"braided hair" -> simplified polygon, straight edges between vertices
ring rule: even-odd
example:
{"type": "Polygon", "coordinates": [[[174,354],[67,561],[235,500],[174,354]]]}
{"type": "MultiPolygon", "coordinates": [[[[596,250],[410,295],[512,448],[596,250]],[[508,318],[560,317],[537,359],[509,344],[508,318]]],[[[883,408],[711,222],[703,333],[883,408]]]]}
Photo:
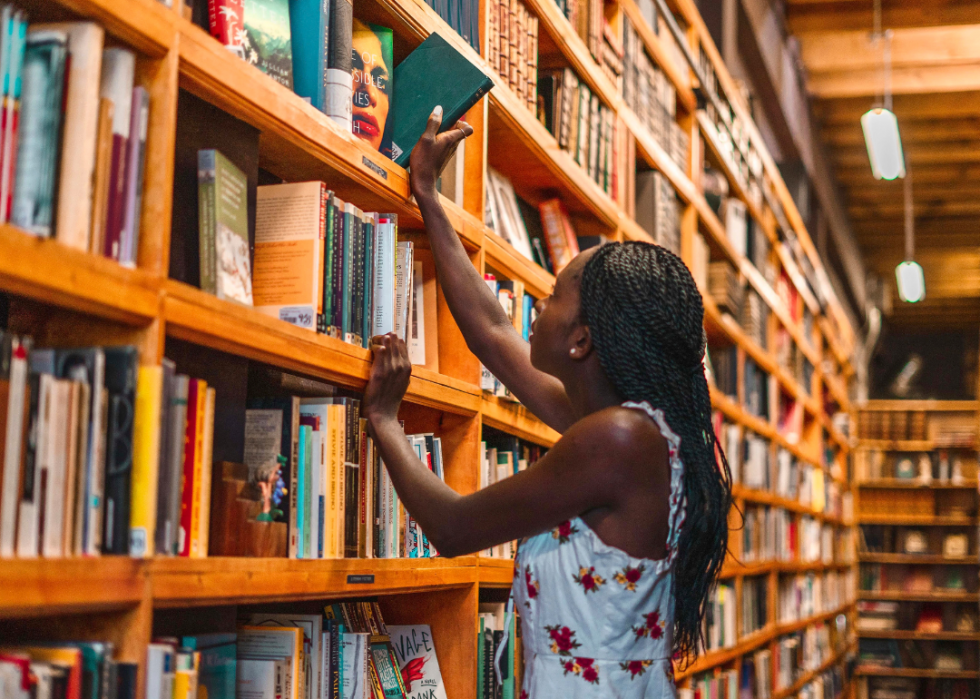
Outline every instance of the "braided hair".
{"type": "Polygon", "coordinates": [[[731,500],[731,477],[727,461],[713,434],[709,391],[703,369],[706,341],[703,328],[703,301],[694,281],[682,259],[658,245],[641,242],[610,243],[599,247],[585,265],[581,279],[581,309],[583,321],[589,328],[602,368],[623,400],[646,401],[663,411],[672,430],[682,439],[680,449],[685,468],[686,515],[680,534],[673,578],[675,606],[674,652],[692,659],[704,646],[702,624],[706,612],[709,593],[722,565],[727,548],[728,516],[731,500]]]}

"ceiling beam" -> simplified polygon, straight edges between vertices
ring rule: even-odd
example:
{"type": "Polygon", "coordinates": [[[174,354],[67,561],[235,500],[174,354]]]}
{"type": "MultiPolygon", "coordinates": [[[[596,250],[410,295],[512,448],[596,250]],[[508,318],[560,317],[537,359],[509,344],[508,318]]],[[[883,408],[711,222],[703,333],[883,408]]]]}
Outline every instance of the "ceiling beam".
{"type": "MultiPolygon", "coordinates": [[[[916,184],[940,184],[949,182],[977,180],[980,176],[980,164],[961,163],[957,164],[926,164],[920,163],[915,165],[914,178],[916,184]]],[[[862,186],[891,186],[884,181],[874,180],[866,154],[864,162],[844,164],[838,164],[835,171],[839,183],[846,188],[862,186]]]]}
{"type": "MultiPolygon", "coordinates": [[[[950,92],[977,91],[980,87],[980,61],[968,64],[931,66],[897,67],[892,72],[892,94],[932,94],[937,91],[950,92]]],[[[864,96],[872,98],[882,92],[882,69],[864,69],[843,73],[820,73],[810,75],[807,79],[807,89],[816,98],[831,98],[864,96]]]]}
{"type": "MultiPolygon", "coordinates": [[[[963,142],[928,144],[910,144],[904,148],[906,163],[910,163],[914,175],[920,166],[937,165],[950,165],[968,163],[980,163],[980,141],[967,141],[963,142]]],[[[839,148],[832,152],[833,162],[842,167],[854,167],[867,166],[869,170],[867,149],[861,145],[844,148],[839,148]]]]}
{"type": "MultiPolygon", "coordinates": [[[[980,90],[955,93],[941,93],[934,89],[928,93],[901,95],[895,95],[893,109],[901,124],[910,119],[948,119],[976,117],[980,112],[980,90]]],[[[865,96],[827,100],[819,100],[814,103],[814,111],[819,121],[824,125],[843,124],[859,124],[860,117],[873,106],[873,100],[865,96]]],[[[875,85],[880,84],[880,75],[875,85]]]]}
{"type": "MultiPolygon", "coordinates": [[[[969,140],[980,140],[980,113],[974,118],[961,118],[946,120],[911,120],[899,119],[900,134],[903,144],[926,143],[969,140]]],[[[865,140],[859,121],[845,124],[837,124],[825,127],[822,132],[824,142],[831,146],[865,146],[865,140]]]]}
{"type": "MultiPolygon", "coordinates": [[[[894,69],[909,67],[931,67],[972,64],[980,60],[980,24],[971,25],[892,29],[891,48],[891,61],[894,69]]],[[[880,86],[884,51],[884,41],[873,42],[869,31],[838,31],[805,34],[800,36],[801,57],[810,76],[827,73],[837,74],[871,70],[878,73],[880,86]]]]}
{"type": "MultiPolygon", "coordinates": [[[[916,216],[931,216],[936,217],[974,215],[980,215],[980,199],[975,199],[971,201],[957,202],[946,201],[932,202],[916,202],[914,208],[916,216]]],[[[848,213],[852,220],[865,219],[889,219],[904,220],[904,205],[900,198],[897,202],[893,200],[888,203],[855,205],[848,206],[848,213]]]]}
{"type": "MultiPolygon", "coordinates": [[[[786,10],[787,23],[791,33],[799,35],[807,32],[841,30],[870,30],[873,25],[873,15],[872,4],[866,0],[831,0],[823,2],[788,0],[786,10]]],[[[882,4],[882,25],[891,28],[972,24],[977,22],[976,0],[884,0],[882,4]]]]}

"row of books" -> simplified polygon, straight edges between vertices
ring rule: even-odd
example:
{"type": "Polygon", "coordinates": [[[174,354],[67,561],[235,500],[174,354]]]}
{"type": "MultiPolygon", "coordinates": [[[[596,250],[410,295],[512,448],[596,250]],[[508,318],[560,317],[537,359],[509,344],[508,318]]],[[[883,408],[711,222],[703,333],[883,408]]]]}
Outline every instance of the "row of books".
{"type": "Polygon", "coordinates": [[[528,109],[537,115],[539,104],[537,87],[538,71],[539,21],[537,16],[531,15],[521,0],[495,0],[487,5],[488,38],[489,42],[488,61],[490,65],[517,96],[526,103],[528,109]]]}
{"type": "Polygon", "coordinates": [[[861,637],[859,641],[859,665],[899,669],[904,668],[913,669],[949,671],[956,672],[977,670],[978,660],[975,643],[965,643],[953,641],[908,640],[867,638],[861,637]]]}
{"type": "Polygon", "coordinates": [[[721,312],[729,314],[736,319],[740,317],[745,295],[745,286],[734,266],[728,260],[719,260],[708,263],[707,291],[721,312]]]}
{"type": "Polygon", "coordinates": [[[8,699],[136,699],[138,664],[117,660],[112,642],[77,642],[35,643],[20,645],[0,646],[0,696],[8,699]]]}
{"type": "MultiPolygon", "coordinates": [[[[497,298],[506,315],[525,342],[529,341],[530,329],[537,316],[537,311],[535,307],[536,300],[530,294],[526,294],[523,282],[511,280],[497,280],[495,275],[487,273],[484,277],[485,282],[491,291],[497,298]]],[[[491,394],[506,398],[513,398],[509,390],[481,364],[481,388],[491,394]]]]}
{"type": "Polygon", "coordinates": [[[855,575],[850,571],[829,570],[821,574],[811,572],[792,575],[780,576],[777,594],[777,621],[782,624],[796,622],[811,616],[836,609],[857,596],[854,586],[855,575]]]}
{"type": "Polygon", "coordinates": [[[796,523],[791,512],[784,509],[765,506],[756,506],[747,504],[743,518],[742,549],[740,560],[746,563],[777,561],[789,562],[795,560],[797,548],[796,541],[796,523]]]}
{"type": "MultiPolygon", "coordinates": [[[[523,671],[523,651],[520,630],[520,621],[515,614],[508,627],[504,603],[480,603],[479,608],[479,625],[477,641],[477,699],[511,699],[521,694],[523,671]],[[499,656],[499,666],[495,663],[499,656]]],[[[419,699],[426,695],[418,695],[419,699]]]]}
{"type": "Polygon", "coordinates": [[[899,677],[856,677],[854,694],[857,699],[977,699],[980,691],[975,680],[953,679],[948,678],[922,679],[899,677]]]}
{"type": "Polygon", "coordinates": [[[799,699],[841,699],[844,695],[845,689],[849,681],[849,675],[841,665],[836,665],[820,673],[799,690],[799,699]]]}
{"type": "Polygon", "coordinates": [[[626,17],[623,32],[623,67],[621,85],[621,93],[626,104],[636,115],[652,136],[680,169],[685,168],[690,141],[689,137],[676,121],[676,89],[660,67],[647,54],[644,45],[631,21],[626,17]]]}
{"type": "Polygon", "coordinates": [[[571,68],[539,71],[538,91],[541,98],[544,115],[544,125],[557,140],[559,147],[567,151],[604,192],[615,198],[618,180],[617,161],[616,116],[571,68]]]}
{"type": "Polygon", "coordinates": [[[873,592],[897,592],[909,594],[950,593],[972,591],[976,590],[975,577],[968,574],[969,566],[944,565],[940,566],[913,566],[873,564],[861,563],[861,590],[873,592]]]}
{"type": "Polygon", "coordinates": [[[725,395],[737,401],[738,397],[738,352],[737,347],[733,346],[722,347],[709,345],[705,359],[706,373],[710,382],[713,382],[714,386],[725,395]]]}
{"type": "Polygon", "coordinates": [[[603,55],[600,48],[603,33],[604,7],[602,0],[556,0],[556,4],[568,20],[573,30],[585,44],[595,59],[601,62],[603,55]]]}
{"type": "Polygon", "coordinates": [[[727,582],[719,582],[710,593],[705,615],[703,633],[705,641],[705,646],[708,651],[732,647],[738,642],[738,632],[736,622],[736,611],[737,601],[734,584],[727,582]]]}
{"type": "MultiPolygon", "coordinates": [[[[132,346],[61,349],[36,349],[30,338],[0,330],[0,394],[3,398],[0,413],[2,476],[0,484],[0,557],[37,557],[94,556],[103,553],[125,554],[130,552],[132,538],[145,540],[144,518],[155,504],[145,501],[147,469],[158,455],[159,392],[154,401],[152,387],[160,381],[159,368],[138,366],[138,350],[132,346]]],[[[203,450],[206,433],[202,411],[195,449],[203,450]]],[[[183,458],[183,431],[179,441],[183,458]]]]}
{"type": "Polygon", "coordinates": [[[37,236],[52,237],[66,246],[111,258],[129,267],[135,266],[138,252],[149,103],[149,93],[135,81],[136,55],[125,48],[105,47],[103,27],[90,22],[71,22],[28,24],[26,13],[6,3],[0,7],[0,70],[3,86],[3,126],[0,130],[0,222],[9,222],[37,236]]]}
{"type": "Polygon", "coordinates": [[[146,699],[370,699],[377,696],[405,699],[422,691],[435,699],[445,699],[445,690],[434,646],[431,628],[427,625],[386,625],[377,601],[350,601],[325,605],[321,614],[253,611],[240,613],[234,631],[208,633],[191,636],[163,636],[154,638],[147,648],[146,699]]]}
{"type": "Polygon", "coordinates": [[[780,637],[774,645],[775,689],[778,691],[792,685],[802,676],[808,672],[813,672],[831,657],[834,649],[831,643],[831,630],[827,624],[820,622],[802,630],[780,637]]]}
{"type": "Polygon", "coordinates": [[[768,421],[770,416],[771,406],[776,390],[776,384],[772,376],[758,365],[752,357],[745,357],[743,368],[744,407],[751,414],[768,421]]]}
{"type": "Polygon", "coordinates": [[[928,440],[928,433],[927,428],[928,420],[927,411],[859,411],[857,421],[857,430],[862,439],[914,440],[928,440]]]}
{"type": "Polygon", "coordinates": [[[860,525],[859,532],[861,551],[873,553],[893,553],[923,555],[938,555],[954,558],[976,555],[976,543],[966,533],[934,528],[925,529],[904,527],[899,527],[892,525],[860,525]]]}
{"type": "Polygon", "coordinates": [[[980,629],[980,621],[976,605],[965,603],[959,603],[879,601],[862,600],[857,603],[858,618],[856,624],[858,631],[913,631],[925,634],[947,632],[972,633],[980,629]]]}
{"type": "Polygon", "coordinates": [[[681,209],[676,192],[667,177],[655,170],[645,170],[636,172],[634,217],[637,224],[646,231],[654,242],[680,256],[680,242],[681,232],[680,213],[681,209]]]}
{"type": "Polygon", "coordinates": [[[719,669],[695,675],[691,680],[690,687],[677,689],[677,699],[740,699],[740,682],[738,669],[723,670],[719,669]]]}
{"type": "MultiPolygon", "coordinates": [[[[322,181],[265,185],[257,187],[253,261],[250,256],[245,174],[217,150],[203,150],[198,153],[200,228],[199,232],[200,288],[219,297],[254,306],[261,312],[303,328],[367,348],[371,337],[394,331],[409,344],[412,363],[426,364],[425,337],[425,284],[421,261],[416,259],[412,241],[399,241],[397,215],[366,212],[336,196],[322,181]]],[[[436,300],[430,289],[430,306],[436,300]]]]}
{"type": "MultiPolygon", "coordinates": [[[[977,511],[976,493],[969,486],[961,488],[927,489],[910,488],[900,489],[865,489],[861,495],[861,513],[870,517],[891,516],[915,516],[929,518],[934,516],[956,518],[974,518],[977,511]]],[[[919,481],[920,484],[927,485],[928,481],[919,481]]],[[[928,469],[929,463],[927,459],[924,467],[928,469]]],[[[959,479],[958,485],[963,485],[963,479],[959,479]]]]}
{"type": "MultiPolygon", "coordinates": [[[[480,488],[485,488],[526,469],[543,456],[547,449],[492,428],[484,426],[481,444],[480,461],[480,488]]],[[[483,555],[490,557],[512,559],[516,553],[516,542],[507,542],[483,551],[483,555]]]]}
{"type": "Polygon", "coordinates": [[[813,389],[812,384],[814,372],[814,366],[793,339],[788,330],[780,325],[774,335],[774,355],[778,366],[788,373],[808,395],[812,395],[813,389]]]}
{"type": "Polygon", "coordinates": [[[889,456],[881,449],[861,449],[855,451],[855,473],[858,480],[862,481],[892,478],[909,481],[916,481],[922,485],[929,485],[933,483],[959,485],[975,477],[976,467],[966,462],[961,452],[942,449],[929,452],[905,452],[889,456]]]}

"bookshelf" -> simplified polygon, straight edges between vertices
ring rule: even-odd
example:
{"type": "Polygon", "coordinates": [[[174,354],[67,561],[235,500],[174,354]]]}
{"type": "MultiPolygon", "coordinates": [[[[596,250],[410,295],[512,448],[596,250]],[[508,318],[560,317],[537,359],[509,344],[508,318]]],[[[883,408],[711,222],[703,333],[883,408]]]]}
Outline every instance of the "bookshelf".
{"type": "Polygon", "coordinates": [[[857,518],[861,531],[859,559],[861,567],[857,630],[860,655],[856,671],[859,695],[873,698],[878,693],[905,687],[920,693],[939,690],[953,691],[976,683],[979,656],[980,626],[977,622],[980,599],[976,585],[979,558],[976,550],[977,518],[976,442],[979,413],[977,401],[879,400],[866,402],[857,412],[858,438],[854,456],[857,518]]]}
{"type": "MultiPolygon", "coordinates": [[[[519,196],[533,206],[556,195],[564,202],[578,233],[616,240],[650,240],[650,236],[634,219],[631,192],[638,169],[657,169],[675,190],[680,206],[680,253],[694,267],[695,236],[702,237],[711,261],[727,261],[767,308],[768,342],[759,343],[704,290],[709,346],[735,349],[737,382],[735,396],[711,386],[712,404],[724,422],[766,440],[770,462],[781,449],[835,490],[837,500],[849,499],[847,415],[852,332],[831,290],[819,301],[811,287],[822,265],[810,237],[692,1],[678,0],[669,6],[693,55],[703,52],[725,100],[761,159],[758,199],[731,165],[707,115],[697,109],[697,75],[677,57],[665,22],[651,28],[634,0],[605,3],[605,17],[615,32],[630,21],[647,53],[676,89],[677,123],[690,139],[685,165],[680,167],[630,108],[553,1],[529,0],[524,4],[540,23],[542,55],[555,65],[571,67],[616,116],[618,185],[608,193],[596,184],[478,54],[421,0],[370,0],[355,7],[356,18],[393,28],[399,58],[436,30],[500,84],[466,116],[476,132],[467,144],[466,184],[461,207],[444,199],[450,220],[478,270],[522,281],[530,295],[547,296],[555,279],[483,224],[486,170],[489,165],[510,178],[519,196]],[[701,183],[705,161],[722,174],[770,249],[765,263],[792,293],[784,296],[773,279],[731,241],[726,225],[708,201],[701,183]],[[747,357],[769,375],[775,400],[801,405],[793,436],[780,427],[776,405],[763,417],[748,410],[743,379],[747,357]],[[805,377],[780,360],[773,337],[782,332],[813,372],[805,377]]],[[[368,351],[287,324],[168,277],[179,95],[187,92],[258,130],[260,168],[287,181],[320,180],[362,208],[398,213],[401,232],[425,249],[421,218],[410,194],[407,174],[294,94],[230,53],[187,17],[179,0],[172,9],[151,0],[28,0],[31,22],[69,18],[95,21],[105,28],[108,39],[138,52],[136,79],[151,95],[141,232],[135,270],[0,224],[0,290],[11,297],[10,330],[33,336],[37,346],[135,344],[143,366],[158,366],[164,357],[195,355],[218,375],[224,364],[262,363],[359,391],[371,368],[368,351]]],[[[513,577],[511,562],[469,555],[455,559],[356,559],[301,561],[275,558],[106,558],[0,560],[0,643],[31,638],[113,640],[121,660],[144,663],[147,643],[174,623],[204,622],[240,605],[380,598],[388,623],[430,623],[450,699],[475,698],[477,612],[481,596],[503,594],[513,577]]],[[[735,486],[737,508],[762,507],[785,513],[795,527],[805,519],[830,532],[834,552],[815,560],[802,560],[797,542],[789,559],[742,562],[741,530],[735,529],[721,579],[734,590],[739,623],[743,584],[760,581],[769,603],[763,624],[677,673],[679,686],[743,667],[759,651],[773,652],[788,636],[827,627],[843,614],[850,621],[820,661],[776,688],[774,667],[767,681],[775,697],[792,697],[827,670],[840,667],[852,649],[853,600],[844,581],[856,565],[846,542],[853,525],[847,507],[779,495],[773,489],[735,486]],[[779,585],[796,578],[821,578],[840,575],[839,599],[792,620],[777,622],[779,585]]],[[[446,482],[463,494],[477,489],[481,432],[485,425],[547,447],[560,437],[521,406],[480,391],[479,368],[440,298],[437,317],[425,323],[438,336],[439,372],[416,366],[403,410],[408,429],[438,432],[446,444],[446,482]]],[[[479,23],[486,34],[485,6],[479,23]]]]}

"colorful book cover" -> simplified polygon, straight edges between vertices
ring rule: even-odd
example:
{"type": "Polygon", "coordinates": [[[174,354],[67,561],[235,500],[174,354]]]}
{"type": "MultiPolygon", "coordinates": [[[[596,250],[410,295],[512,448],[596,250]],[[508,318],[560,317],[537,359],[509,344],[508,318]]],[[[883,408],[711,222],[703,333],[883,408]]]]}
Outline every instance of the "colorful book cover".
{"type": "Polygon", "coordinates": [[[245,6],[242,49],[245,60],[258,68],[289,89],[293,89],[293,66],[291,40],[290,15],[288,0],[248,0],[245,6]]]}
{"type": "Polygon", "coordinates": [[[198,151],[199,216],[201,288],[219,298],[237,301],[246,305],[253,305],[252,277],[248,233],[247,202],[247,182],[245,174],[216,149],[198,151]]]}
{"type": "Polygon", "coordinates": [[[245,4],[244,0],[208,0],[209,29],[212,36],[224,45],[228,49],[240,57],[244,58],[243,45],[245,4]]]}
{"type": "Polygon", "coordinates": [[[435,650],[431,629],[429,625],[389,625],[388,630],[406,691],[406,699],[447,699],[446,692],[435,650]]]}
{"type": "Polygon", "coordinates": [[[325,93],[326,103],[325,113],[346,131],[350,131],[352,127],[352,47],[353,5],[351,0],[328,0],[330,5],[329,34],[326,80],[327,84],[325,93]]]}
{"type": "Polygon", "coordinates": [[[318,110],[325,111],[326,103],[328,57],[330,30],[330,3],[322,0],[290,0],[291,35],[293,63],[293,88],[296,94],[308,101],[318,110]]]}
{"type": "Polygon", "coordinates": [[[352,133],[365,141],[387,158],[392,158],[392,76],[394,72],[393,49],[393,31],[389,28],[367,24],[355,19],[353,23],[352,44],[352,77],[353,81],[352,110],[352,133]]]}
{"type": "Polygon", "coordinates": [[[198,683],[198,699],[236,699],[237,651],[237,633],[211,633],[194,636],[184,636],[181,641],[182,646],[200,652],[200,659],[198,683]]]}

